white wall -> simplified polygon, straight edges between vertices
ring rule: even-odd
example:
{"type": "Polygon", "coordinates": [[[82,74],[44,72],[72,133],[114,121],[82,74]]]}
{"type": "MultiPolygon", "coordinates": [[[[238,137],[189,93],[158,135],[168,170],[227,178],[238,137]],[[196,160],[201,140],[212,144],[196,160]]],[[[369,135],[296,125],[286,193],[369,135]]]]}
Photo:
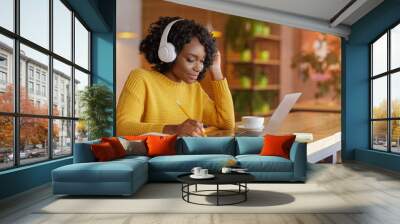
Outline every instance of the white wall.
{"type": "Polygon", "coordinates": [[[142,32],[142,0],[116,0],[117,6],[117,32],[124,32],[128,31],[137,33],[138,37],[134,39],[117,39],[116,58],[116,62],[117,66],[116,71],[117,75],[116,80],[117,101],[126,80],[131,70],[136,68],[141,67],[141,63],[139,53],[139,45],[141,40],[142,32]]]}

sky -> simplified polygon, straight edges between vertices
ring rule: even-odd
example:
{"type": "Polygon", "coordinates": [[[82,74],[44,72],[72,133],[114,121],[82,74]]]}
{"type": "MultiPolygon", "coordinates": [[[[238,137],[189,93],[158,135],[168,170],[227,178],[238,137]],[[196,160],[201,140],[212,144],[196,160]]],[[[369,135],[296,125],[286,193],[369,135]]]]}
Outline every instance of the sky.
{"type": "MultiPolygon", "coordinates": [[[[20,32],[22,36],[48,49],[49,39],[49,14],[42,12],[47,12],[49,8],[48,0],[20,0],[21,5],[20,10],[21,17],[20,26],[20,32]]],[[[70,60],[71,60],[71,32],[72,28],[71,21],[71,12],[58,0],[53,0],[54,32],[53,36],[54,40],[54,45],[53,50],[58,54],[70,60]]],[[[76,63],[84,68],[88,68],[88,33],[86,30],[78,20],[75,21],[76,30],[75,34],[76,44],[76,50],[75,54],[76,63]]],[[[0,0],[0,25],[12,31],[13,29],[13,0],[0,0]]],[[[27,56],[32,58],[44,64],[48,65],[48,56],[43,54],[28,47],[21,45],[21,50],[23,50],[27,56]]],[[[1,35],[0,36],[0,41],[10,43],[9,39],[1,35]]],[[[66,66],[59,66],[61,70],[66,66]]],[[[69,74],[70,72],[65,73],[69,74]]]]}

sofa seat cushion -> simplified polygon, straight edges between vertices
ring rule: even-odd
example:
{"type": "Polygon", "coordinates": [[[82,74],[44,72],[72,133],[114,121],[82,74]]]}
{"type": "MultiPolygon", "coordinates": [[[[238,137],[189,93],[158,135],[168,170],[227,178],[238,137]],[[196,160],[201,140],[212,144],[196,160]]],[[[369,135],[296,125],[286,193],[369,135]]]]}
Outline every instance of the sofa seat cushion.
{"type": "MultiPolygon", "coordinates": [[[[72,164],[57,168],[52,172],[53,176],[53,181],[62,182],[132,182],[132,177],[137,175],[142,176],[141,172],[147,172],[147,163],[139,159],[122,159],[120,160],[111,161],[105,162],[100,162],[80,163],[72,164]]],[[[147,173],[143,173],[143,175],[147,176],[147,173]]]]}
{"type": "Polygon", "coordinates": [[[165,156],[161,156],[155,157],[149,160],[149,170],[152,172],[158,171],[169,172],[190,172],[193,167],[200,167],[205,168],[210,170],[208,171],[214,172],[218,171],[226,164],[228,160],[235,159],[232,155],[212,154],[205,154],[203,155],[183,155],[165,156]]]}
{"type": "Polygon", "coordinates": [[[249,172],[292,172],[293,170],[293,163],[289,160],[282,157],[272,156],[263,156],[250,154],[248,155],[240,155],[236,156],[236,158],[239,163],[240,167],[245,168],[247,168],[249,172]]]}

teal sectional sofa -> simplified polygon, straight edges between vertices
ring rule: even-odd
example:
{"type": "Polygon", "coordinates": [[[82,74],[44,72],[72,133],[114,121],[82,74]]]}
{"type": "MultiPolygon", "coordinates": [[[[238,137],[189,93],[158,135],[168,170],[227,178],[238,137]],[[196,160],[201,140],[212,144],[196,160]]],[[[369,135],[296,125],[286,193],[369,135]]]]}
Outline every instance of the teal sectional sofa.
{"type": "Polygon", "coordinates": [[[289,159],[273,156],[258,156],[263,145],[263,137],[183,137],[178,139],[176,145],[177,155],[152,157],[140,156],[129,156],[121,159],[105,162],[96,162],[89,145],[100,142],[96,141],[75,144],[74,163],[52,170],[52,185],[54,194],[81,195],[131,195],[147,182],[176,181],[176,177],[181,174],[190,172],[192,168],[198,166],[209,169],[210,172],[218,172],[226,165],[228,160],[235,159],[242,168],[247,168],[249,172],[255,176],[257,182],[305,182],[307,162],[306,153],[306,143],[295,142],[292,146],[289,159]]]}

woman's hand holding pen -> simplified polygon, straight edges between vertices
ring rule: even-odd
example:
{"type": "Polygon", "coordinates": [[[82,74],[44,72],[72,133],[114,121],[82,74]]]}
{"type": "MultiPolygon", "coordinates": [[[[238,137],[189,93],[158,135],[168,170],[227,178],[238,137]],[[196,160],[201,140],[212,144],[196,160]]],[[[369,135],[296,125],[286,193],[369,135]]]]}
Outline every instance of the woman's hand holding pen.
{"type": "Polygon", "coordinates": [[[176,134],[179,136],[204,136],[204,128],[202,123],[198,121],[191,119],[187,119],[182,123],[178,125],[168,125],[164,126],[164,128],[163,132],[165,133],[172,134],[176,134]]]}
{"type": "Polygon", "coordinates": [[[204,130],[203,125],[201,122],[194,120],[190,119],[188,119],[179,125],[177,125],[176,132],[178,135],[183,136],[203,136],[204,130]]]}

